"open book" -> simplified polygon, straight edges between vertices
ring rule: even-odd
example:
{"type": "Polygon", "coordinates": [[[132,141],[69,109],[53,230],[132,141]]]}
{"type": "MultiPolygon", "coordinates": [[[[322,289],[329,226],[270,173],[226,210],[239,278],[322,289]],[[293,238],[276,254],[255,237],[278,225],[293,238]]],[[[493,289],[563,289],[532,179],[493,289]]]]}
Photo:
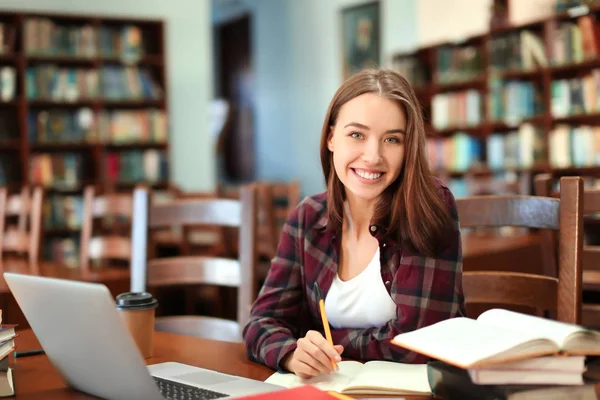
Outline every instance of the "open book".
{"type": "Polygon", "coordinates": [[[492,309],[481,314],[476,320],[467,318],[453,318],[413,331],[398,335],[391,342],[400,346],[462,368],[475,368],[486,365],[514,360],[561,353],[572,355],[600,355],[600,332],[592,331],[576,325],[568,324],[500,309],[492,309]]]}
{"type": "Polygon", "coordinates": [[[430,395],[431,391],[428,381],[427,364],[404,364],[386,361],[370,361],[364,364],[356,361],[342,361],[338,363],[339,370],[334,372],[307,379],[300,378],[294,374],[277,372],[269,377],[265,382],[290,388],[305,385],[312,385],[322,390],[355,395],[361,394],[374,395],[430,395]]]}

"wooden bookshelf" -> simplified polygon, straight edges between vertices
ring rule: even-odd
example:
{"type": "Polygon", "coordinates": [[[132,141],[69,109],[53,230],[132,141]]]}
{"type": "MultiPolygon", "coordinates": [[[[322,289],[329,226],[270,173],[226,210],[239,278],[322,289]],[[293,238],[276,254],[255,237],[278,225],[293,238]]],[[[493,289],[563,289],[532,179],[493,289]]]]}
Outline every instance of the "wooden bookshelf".
{"type": "MultiPolygon", "coordinates": [[[[45,246],[53,240],[71,240],[75,247],[79,232],[77,221],[83,188],[89,184],[96,186],[98,191],[129,190],[139,182],[155,188],[168,187],[168,125],[165,34],[164,21],[124,17],[108,17],[89,15],[4,11],[0,10],[0,157],[0,186],[17,189],[25,185],[41,185],[46,188],[44,211],[45,246]]],[[[77,251],[72,248],[61,252],[76,255],[77,251]]],[[[46,257],[51,256],[54,250],[46,249],[46,257]]]]}
{"type": "Polygon", "coordinates": [[[563,11],[551,17],[517,26],[500,26],[482,35],[472,36],[458,42],[440,43],[418,49],[412,52],[392,55],[392,66],[410,80],[422,104],[425,116],[430,145],[429,153],[433,170],[441,176],[454,178],[464,176],[489,175],[505,173],[526,174],[549,172],[556,176],[586,174],[600,177],[600,5],[563,11]],[[561,152],[560,142],[573,147],[561,152]],[[517,152],[518,156],[503,153],[507,148],[517,152]],[[465,157],[465,151],[472,152],[465,157]],[[453,146],[449,151],[445,146],[453,146]]]}

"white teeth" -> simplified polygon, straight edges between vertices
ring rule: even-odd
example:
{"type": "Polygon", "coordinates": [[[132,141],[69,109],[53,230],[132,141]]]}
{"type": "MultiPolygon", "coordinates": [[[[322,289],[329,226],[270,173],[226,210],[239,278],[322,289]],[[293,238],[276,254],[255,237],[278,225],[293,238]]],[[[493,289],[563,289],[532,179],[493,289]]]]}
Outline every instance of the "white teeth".
{"type": "Polygon", "coordinates": [[[365,172],[361,170],[357,169],[355,169],[355,170],[357,174],[358,175],[363,178],[373,180],[377,179],[383,174],[381,173],[371,173],[365,172]]]}

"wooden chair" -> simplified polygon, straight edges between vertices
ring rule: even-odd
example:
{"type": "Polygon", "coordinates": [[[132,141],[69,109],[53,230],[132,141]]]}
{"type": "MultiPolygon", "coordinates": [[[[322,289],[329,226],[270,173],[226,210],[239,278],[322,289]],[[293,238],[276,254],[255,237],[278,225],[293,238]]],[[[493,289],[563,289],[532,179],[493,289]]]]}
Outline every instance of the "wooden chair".
{"type": "Polygon", "coordinates": [[[529,307],[545,311],[556,311],[557,320],[572,323],[581,323],[581,299],[583,232],[583,183],[580,177],[566,177],[561,179],[561,188],[560,199],[545,197],[509,195],[497,196],[479,196],[457,199],[458,212],[461,227],[489,227],[512,226],[555,230],[559,231],[557,273],[556,277],[515,272],[473,271],[463,273],[463,282],[466,304],[498,304],[529,307]]]}
{"type": "Polygon", "coordinates": [[[149,229],[153,229],[176,225],[180,226],[205,224],[209,225],[240,228],[240,248],[238,260],[204,256],[190,256],[155,258],[150,255],[147,264],[147,287],[152,288],[179,285],[193,285],[204,284],[237,288],[237,322],[213,317],[199,316],[170,316],[157,318],[155,326],[156,330],[222,340],[237,341],[241,340],[241,330],[248,320],[250,307],[256,297],[257,285],[255,277],[256,261],[256,186],[250,185],[242,188],[240,200],[226,199],[186,199],[160,204],[151,204],[148,219],[149,229]]]}
{"type": "Polygon", "coordinates": [[[40,239],[42,219],[42,210],[43,192],[41,187],[35,187],[30,195],[29,188],[23,188],[20,193],[9,196],[6,189],[1,189],[0,198],[0,222],[0,261],[1,263],[5,252],[13,252],[17,254],[27,254],[30,267],[36,266],[38,261],[40,248],[40,239]],[[17,226],[6,226],[6,218],[17,218],[17,226]]]}
{"type": "Polygon", "coordinates": [[[85,274],[90,272],[90,261],[97,262],[104,260],[118,260],[126,262],[130,262],[132,250],[130,231],[130,225],[134,215],[133,196],[131,192],[125,193],[109,193],[97,196],[94,186],[87,186],[84,190],[84,199],[82,225],[80,237],[80,266],[85,274]],[[127,234],[118,234],[118,228],[124,228],[123,225],[115,227],[110,232],[104,231],[100,234],[94,234],[95,221],[100,218],[111,218],[113,223],[120,218],[127,219],[127,234]]]}
{"type": "MultiPolygon", "coordinates": [[[[588,245],[584,243],[582,254],[582,290],[587,292],[600,294],[600,245],[588,245]]],[[[543,233],[543,240],[544,254],[549,255],[544,260],[544,266],[549,276],[556,276],[556,245],[557,239],[555,233],[547,231],[543,233]]],[[[588,220],[586,216],[590,214],[600,212],[600,189],[594,188],[593,189],[585,188],[583,196],[583,204],[584,226],[588,220]]],[[[600,328],[600,304],[588,303],[583,299],[581,323],[586,326],[596,328],[600,328]]],[[[535,177],[535,190],[537,195],[552,197],[559,195],[554,193],[552,188],[554,180],[551,174],[540,174],[535,177]]],[[[589,223],[593,222],[594,218],[589,218],[589,223]]]]}
{"type": "Polygon", "coordinates": [[[290,182],[258,182],[258,189],[259,208],[258,221],[258,230],[259,244],[258,251],[260,256],[270,261],[275,256],[282,228],[290,212],[296,207],[300,200],[300,190],[299,181],[292,181],[290,182]]]}

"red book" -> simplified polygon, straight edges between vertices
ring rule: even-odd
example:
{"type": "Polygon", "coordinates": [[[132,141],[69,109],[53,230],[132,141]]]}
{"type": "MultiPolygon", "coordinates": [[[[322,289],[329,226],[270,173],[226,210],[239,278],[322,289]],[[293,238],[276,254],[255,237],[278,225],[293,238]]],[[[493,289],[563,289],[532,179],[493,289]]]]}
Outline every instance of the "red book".
{"type": "Polygon", "coordinates": [[[253,400],[278,400],[282,399],[291,400],[304,400],[308,399],[313,400],[327,400],[344,399],[349,398],[348,396],[336,394],[335,396],[309,385],[287,389],[242,397],[238,399],[253,400]]]}

